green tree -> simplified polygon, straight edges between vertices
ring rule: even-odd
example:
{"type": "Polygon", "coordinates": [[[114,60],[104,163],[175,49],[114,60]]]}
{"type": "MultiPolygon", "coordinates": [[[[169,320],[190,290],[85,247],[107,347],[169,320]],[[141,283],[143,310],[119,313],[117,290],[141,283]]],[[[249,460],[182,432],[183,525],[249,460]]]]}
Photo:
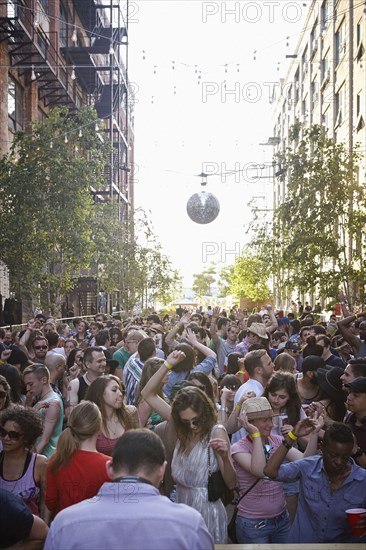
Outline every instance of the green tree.
{"type": "Polygon", "coordinates": [[[249,247],[245,247],[240,258],[237,258],[229,277],[230,286],[229,287],[229,293],[234,295],[238,299],[243,298],[247,298],[254,302],[262,302],[271,296],[271,292],[268,284],[271,274],[271,267],[269,262],[259,257],[249,247]]]}
{"type": "Polygon", "coordinates": [[[104,179],[104,169],[110,150],[108,144],[101,141],[96,132],[97,113],[88,106],[73,116],[64,108],[55,108],[49,114],[48,118],[41,122],[34,122],[31,135],[21,132],[15,134],[10,152],[0,160],[0,201],[1,209],[0,242],[1,258],[9,268],[12,287],[19,299],[28,299],[39,296],[46,310],[59,315],[62,295],[73,288],[75,278],[81,269],[88,268],[95,252],[91,222],[95,215],[95,206],[90,189],[101,189],[104,179]]]}
{"type": "Polygon", "coordinates": [[[215,282],[216,278],[216,269],[212,266],[204,269],[201,273],[193,275],[193,280],[192,289],[195,294],[199,296],[211,295],[211,285],[215,282]]]}
{"type": "Polygon", "coordinates": [[[326,135],[323,129],[317,125],[302,130],[297,124],[292,128],[290,139],[295,144],[278,155],[277,160],[283,169],[280,180],[286,183],[287,189],[283,202],[275,212],[271,248],[275,247],[277,256],[276,276],[283,281],[283,285],[305,292],[318,292],[325,297],[337,297],[339,286],[345,289],[350,305],[360,291],[363,296],[364,276],[364,246],[362,235],[366,219],[365,212],[365,191],[363,186],[358,183],[357,175],[361,156],[356,147],[354,152],[347,150],[344,143],[336,143],[326,135]]]}

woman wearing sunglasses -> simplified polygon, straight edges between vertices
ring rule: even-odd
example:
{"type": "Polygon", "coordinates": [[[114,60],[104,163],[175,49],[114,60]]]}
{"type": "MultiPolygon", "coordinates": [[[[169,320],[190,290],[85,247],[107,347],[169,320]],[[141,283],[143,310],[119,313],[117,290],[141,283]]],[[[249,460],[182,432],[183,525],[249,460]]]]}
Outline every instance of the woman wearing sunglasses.
{"type": "Polygon", "coordinates": [[[42,423],[38,413],[30,408],[15,405],[1,412],[0,421],[0,438],[4,449],[0,453],[0,487],[21,497],[28,506],[34,515],[39,515],[48,523],[48,512],[45,506],[44,501],[46,482],[46,457],[33,452],[31,450],[35,441],[42,433],[42,423]]]}
{"type": "MultiPolygon", "coordinates": [[[[313,421],[303,420],[308,423],[309,443],[305,454],[287,444],[283,437],[272,434],[274,412],[268,400],[264,397],[253,397],[244,401],[239,418],[242,426],[249,434],[231,446],[231,451],[237,475],[239,496],[245,494],[238,504],[238,513],[236,521],[236,530],[237,542],[243,544],[282,544],[286,543],[290,527],[290,521],[283,488],[283,483],[265,479],[263,472],[266,462],[275,450],[281,445],[288,446],[287,460],[293,461],[315,453],[317,449],[318,433],[324,422],[322,418],[313,421]]],[[[290,430],[288,435],[291,439],[297,439],[290,430]]]]}
{"type": "Polygon", "coordinates": [[[164,363],[148,382],[142,391],[142,395],[152,408],[156,411],[173,426],[177,439],[171,466],[172,470],[172,476],[176,484],[176,502],[190,505],[201,513],[216,544],[225,544],[227,537],[227,516],[225,508],[221,500],[208,501],[208,454],[210,457],[210,466],[212,473],[219,470],[228,488],[233,489],[236,483],[236,478],[230,454],[230,445],[225,428],[217,423],[217,414],[213,403],[202,390],[196,387],[189,387],[181,389],[170,404],[157,395],[157,391],[167,373],[185,359],[185,354],[179,349],[170,354],[164,363]]]}
{"type": "Polygon", "coordinates": [[[120,379],[113,375],[102,375],[93,381],[89,387],[85,396],[85,399],[94,403],[98,406],[102,416],[102,421],[101,430],[98,436],[96,447],[98,451],[107,455],[111,456],[114,447],[118,439],[126,431],[130,429],[139,427],[139,420],[137,410],[135,406],[125,404],[124,399],[124,388],[120,379]]]}

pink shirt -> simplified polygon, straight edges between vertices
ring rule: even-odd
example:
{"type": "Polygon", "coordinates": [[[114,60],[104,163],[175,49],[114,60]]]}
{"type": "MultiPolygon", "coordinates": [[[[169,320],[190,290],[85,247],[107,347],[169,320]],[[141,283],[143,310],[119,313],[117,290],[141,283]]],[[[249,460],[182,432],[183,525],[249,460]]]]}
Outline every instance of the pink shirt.
{"type": "MultiPolygon", "coordinates": [[[[286,505],[283,488],[283,482],[261,479],[252,490],[240,501],[238,508],[238,515],[242,517],[251,518],[273,518],[284,512],[286,505]]],[[[240,440],[231,446],[231,453],[234,459],[234,465],[237,475],[237,481],[239,489],[239,496],[251,487],[257,478],[239,466],[235,460],[235,455],[239,453],[252,453],[253,443],[245,437],[240,440]]],[[[268,441],[271,447],[270,456],[282,443],[283,437],[274,435],[270,435],[268,441]]]]}

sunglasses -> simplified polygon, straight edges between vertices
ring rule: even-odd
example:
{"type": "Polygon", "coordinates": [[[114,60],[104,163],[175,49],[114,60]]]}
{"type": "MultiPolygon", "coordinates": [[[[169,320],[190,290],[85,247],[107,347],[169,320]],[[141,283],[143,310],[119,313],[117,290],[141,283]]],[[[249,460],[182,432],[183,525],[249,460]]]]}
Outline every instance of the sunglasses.
{"type": "Polygon", "coordinates": [[[235,385],[225,385],[226,388],[233,391],[239,390],[237,389],[241,386],[235,385]]]}
{"type": "Polygon", "coordinates": [[[34,346],[34,349],[39,350],[47,350],[48,348],[49,347],[45,345],[43,346],[34,346]]]}
{"type": "Polygon", "coordinates": [[[7,396],[7,392],[5,391],[0,391],[0,398],[5,398],[7,396]]]}
{"type": "Polygon", "coordinates": [[[195,427],[197,427],[199,425],[200,421],[201,420],[197,419],[198,418],[190,420],[180,419],[183,424],[186,425],[191,425],[195,427]]]}
{"type": "Polygon", "coordinates": [[[19,440],[24,434],[22,432],[12,431],[14,430],[8,431],[6,430],[2,427],[0,427],[0,438],[4,439],[7,435],[9,439],[15,440],[19,440]]]}

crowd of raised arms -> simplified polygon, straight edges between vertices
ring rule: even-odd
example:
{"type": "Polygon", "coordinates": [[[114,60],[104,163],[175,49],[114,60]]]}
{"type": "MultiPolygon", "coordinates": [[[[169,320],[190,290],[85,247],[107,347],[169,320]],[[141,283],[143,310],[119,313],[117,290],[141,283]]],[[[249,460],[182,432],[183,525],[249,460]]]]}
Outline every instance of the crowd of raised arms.
{"type": "Polygon", "coordinates": [[[39,313],[21,331],[0,327],[0,548],[63,550],[76,549],[212,549],[214,544],[237,543],[366,543],[366,310],[352,316],[342,302],[343,316],[320,316],[320,307],[293,303],[287,315],[268,306],[250,315],[234,306],[227,312],[216,306],[188,311],[179,306],[176,313],[126,319],[99,313],[91,321],[78,317],[68,324],[39,313]]]}

